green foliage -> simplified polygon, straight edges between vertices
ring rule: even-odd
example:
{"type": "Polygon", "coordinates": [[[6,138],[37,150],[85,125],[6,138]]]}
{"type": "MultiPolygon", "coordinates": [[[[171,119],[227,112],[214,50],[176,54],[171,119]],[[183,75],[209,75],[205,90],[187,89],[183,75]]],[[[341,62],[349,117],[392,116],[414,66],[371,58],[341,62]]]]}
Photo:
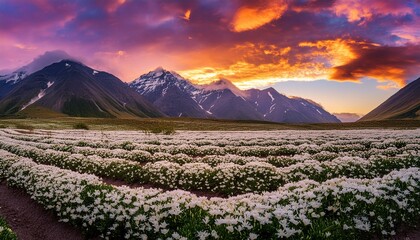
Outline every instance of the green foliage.
{"type": "Polygon", "coordinates": [[[135,147],[134,147],[133,143],[129,141],[126,141],[122,143],[120,147],[125,150],[131,151],[134,150],[135,147]]]}
{"type": "Polygon", "coordinates": [[[10,228],[4,219],[0,217],[0,239],[3,240],[17,240],[17,236],[16,235],[10,228]]]}
{"type": "Polygon", "coordinates": [[[157,123],[149,126],[142,130],[146,134],[159,134],[168,135],[172,135],[176,133],[174,126],[157,123]]]}
{"type": "Polygon", "coordinates": [[[85,123],[77,123],[73,125],[73,129],[89,130],[89,126],[85,123]]]}

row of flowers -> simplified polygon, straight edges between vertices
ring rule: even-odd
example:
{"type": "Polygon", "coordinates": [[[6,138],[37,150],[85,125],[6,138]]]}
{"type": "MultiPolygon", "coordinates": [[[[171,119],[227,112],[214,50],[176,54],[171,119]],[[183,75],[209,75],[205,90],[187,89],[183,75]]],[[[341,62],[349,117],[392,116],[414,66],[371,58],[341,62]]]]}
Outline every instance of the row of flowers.
{"type": "Polygon", "coordinates": [[[39,165],[28,159],[17,160],[9,156],[2,156],[0,162],[5,158],[11,158],[14,163],[0,165],[9,185],[24,189],[31,197],[48,209],[54,210],[62,221],[71,223],[81,228],[87,236],[97,236],[112,239],[274,239],[284,238],[304,239],[355,239],[369,235],[393,235],[399,224],[418,219],[420,211],[420,168],[411,168],[394,171],[380,178],[368,179],[334,178],[322,183],[309,180],[288,184],[272,192],[260,194],[247,194],[225,199],[219,198],[209,199],[179,190],[166,192],[156,189],[117,187],[106,185],[96,176],[81,174],[51,166],[39,165]]]}
{"type": "Polygon", "coordinates": [[[159,145],[176,145],[215,146],[221,147],[232,146],[259,146],[308,145],[316,146],[317,145],[329,144],[345,146],[356,144],[361,144],[369,148],[387,148],[391,146],[400,147],[412,143],[418,144],[419,130],[404,130],[400,131],[388,130],[357,130],[335,131],[273,131],[265,132],[261,131],[257,132],[230,132],[226,134],[218,132],[194,132],[182,131],[172,136],[165,136],[161,137],[152,135],[147,135],[137,132],[123,131],[125,132],[113,131],[104,132],[92,131],[37,131],[35,135],[28,135],[12,130],[2,130],[4,134],[17,137],[24,139],[54,143],[70,143],[73,145],[90,146],[96,148],[107,148],[111,149],[129,147],[128,145],[144,144],[159,145]]]}
{"type": "MultiPolygon", "coordinates": [[[[84,141],[62,140],[56,141],[52,137],[18,136],[3,132],[4,137],[9,137],[30,142],[37,142],[39,147],[72,152],[87,155],[99,155],[103,157],[109,157],[130,158],[139,161],[149,161],[162,160],[164,157],[182,161],[189,162],[198,156],[217,155],[238,155],[244,157],[249,156],[263,158],[270,156],[292,156],[296,154],[302,154],[321,155],[320,158],[327,153],[327,159],[339,154],[343,154],[368,158],[376,155],[393,156],[410,152],[418,153],[420,149],[419,145],[420,141],[414,134],[407,137],[405,139],[393,138],[393,136],[382,135],[374,139],[354,139],[350,138],[345,141],[331,138],[327,141],[321,141],[320,143],[315,140],[311,142],[299,143],[292,143],[277,145],[274,140],[271,141],[272,145],[256,146],[238,146],[232,145],[222,146],[218,146],[216,140],[212,145],[196,146],[193,142],[180,144],[176,143],[180,140],[166,142],[160,145],[130,142],[126,140],[122,142],[120,139],[117,143],[107,143],[95,141],[90,142],[84,141]]],[[[304,141],[312,140],[309,138],[304,141]]]]}
{"type": "MultiPolygon", "coordinates": [[[[266,157],[244,156],[231,154],[221,155],[213,155],[214,151],[208,155],[200,157],[193,157],[183,153],[179,153],[173,154],[165,152],[156,152],[154,150],[150,152],[142,150],[106,149],[102,148],[80,147],[69,145],[52,145],[48,143],[38,142],[34,142],[23,140],[18,140],[4,136],[0,136],[0,141],[24,145],[32,146],[43,149],[51,149],[78,154],[82,154],[86,156],[97,155],[106,158],[120,158],[144,163],[162,161],[168,161],[181,164],[188,163],[206,163],[211,166],[215,166],[221,163],[233,163],[241,165],[254,161],[265,162],[269,163],[277,167],[285,167],[306,160],[328,161],[340,157],[345,157],[349,156],[354,157],[368,158],[389,157],[397,157],[407,155],[411,155],[416,156],[420,155],[419,144],[411,144],[398,148],[393,147],[382,149],[378,149],[374,148],[367,151],[364,151],[357,148],[352,148],[352,151],[341,152],[327,151],[318,152],[310,154],[306,152],[289,156],[270,156],[266,157]]],[[[349,149],[353,146],[347,146],[349,149]]],[[[250,150],[248,151],[253,151],[256,149],[250,150]]]]}
{"type": "Polygon", "coordinates": [[[39,163],[57,166],[64,169],[68,169],[83,173],[88,173],[100,176],[123,180],[128,182],[147,183],[171,189],[198,190],[210,191],[226,195],[233,195],[252,192],[257,193],[274,190],[287,183],[308,179],[320,182],[333,178],[340,177],[372,178],[382,176],[394,170],[412,167],[420,167],[420,157],[411,155],[401,156],[394,158],[373,158],[368,160],[356,157],[339,157],[330,161],[322,161],[308,160],[285,167],[278,168],[266,162],[253,161],[242,165],[231,163],[222,163],[214,167],[204,163],[189,163],[181,165],[177,163],[162,161],[141,165],[135,162],[114,158],[108,159],[93,155],[87,157],[82,155],[52,150],[44,150],[29,146],[18,145],[13,142],[9,143],[0,142],[1,148],[23,157],[28,157],[39,163]]]}

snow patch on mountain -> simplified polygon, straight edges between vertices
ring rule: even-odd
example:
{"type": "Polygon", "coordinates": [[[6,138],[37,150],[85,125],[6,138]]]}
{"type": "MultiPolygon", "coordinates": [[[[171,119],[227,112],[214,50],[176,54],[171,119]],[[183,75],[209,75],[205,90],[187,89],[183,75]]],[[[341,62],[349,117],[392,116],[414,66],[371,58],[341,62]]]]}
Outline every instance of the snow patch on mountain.
{"type": "Polygon", "coordinates": [[[18,71],[20,72],[13,72],[13,73],[1,76],[0,77],[0,81],[4,81],[6,83],[11,84],[15,84],[24,78],[28,75],[27,72],[23,71],[18,71]]]}
{"type": "Polygon", "coordinates": [[[277,104],[273,104],[270,108],[270,112],[268,113],[272,113],[275,108],[275,105],[277,104]]]}
{"type": "MultiPolygon", "coordinates": [[[[96,102],[97,101],[93,101],[95,105],[98,109],[99,111],[104,112],[98,105],[96,102]]],[[[124,106],[125,108],[125,105],[124,106]]]]}
{"type": "Polygon", "coordinates": [[[272,102],[274,101],[274,97],[272,96],[271,92],[267,92],[269,96],[270,97],[272,102]]]}
{"type": "Polygon", "coordinates": [[[310,100],[294,97],[288,97],[281,94],[273,88],[268,88],[263,90],[253,89],[244,91],[239,89],[231,82],[225,79],[222,79],[206,85],[196,85],[183,78],[175,72],[166,70],[160,67],[155,70],[141,76],[128,85],[144,96],[150,101],[166,109],[168,115],[178,117],[181,112],[183,116],[191,116],[191,114],[201,117],[229,118],[265,120],[283,122],[334,122],[338,121],[335,117],[324,111],[320,105],[310,100]],[[298,112],[303,116],[290,114],[292,112],[298,112]],[[175,99],[168,98],[169,95],[175,99]]]}
{"type": "Polygon", "coordinates": [[[154,70],[146,74],[142,75],[129,84],[134,89],[141,94],[144,94],[153,92],[160,87],[161,87],[167,90],[167,85],[172,85],[177,87],[181,90],[185,90],[188,89],[191,93],[198,90],[190,83],[175,72],[165,70],[161,67],[159,67],[154,70]]]}
{"type": "Polygon", "coordinates": [[[214,91],[227,89],[237,96],[241,97],[245,97],[247,96],[246,92],[242,91],[238,88],[230,81],[226,79],[221,79],[219,80],[206,85],[197,85],[197,87],[203,89],[203,90],[208,92],[210,91],[214,91]]]}
{"type": "Polygon", "coordinates": [[[38,101],[45,96],[46,90],[50,88],[54,83],[55,82],[49,82],[48,81],[47,86],[45,89],[41,89],[39,93],[38,92],[37,96],[33,97],[30,101],[21,108],[21,111],[25,109],[29,106],[33,104],[38,101]]]}

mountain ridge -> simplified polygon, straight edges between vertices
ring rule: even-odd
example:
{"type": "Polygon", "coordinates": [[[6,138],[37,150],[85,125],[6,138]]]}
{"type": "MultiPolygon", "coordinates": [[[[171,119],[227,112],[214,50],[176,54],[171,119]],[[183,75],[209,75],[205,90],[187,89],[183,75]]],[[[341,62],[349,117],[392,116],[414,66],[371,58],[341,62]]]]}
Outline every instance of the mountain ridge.
{"type": "Polygon", "coordinates": [[[6,73],[0,74],[0,100],[9,92],[12,90],[15,85],[26,77],[35,72],[38,71],[47,66],[60,61],[64,59],[74,60],[75,59],[65,52],[60,50],[56,50],[52,51],[48,51],[32,60],[31,62],[23,66],[11,71],[6,73]]]}
{"type": "Polygon", "coordinates": [[[140,95],[133,91],[124,83],[114,76],[108,73],[95,70],[75,61],[69,60],[64,60],[49,65],[38,71],[31,74],[18,82],[14,88],[0,101],[0,113],[8,115],[15,114],[33,105],[50,109],[56,112],[78,117],[115,117],[119,118],[136,117],[154,117],[165,116],[140,95]]]}
{"type": "Polygon", "coordinates": [[[240,120],[249,120],[294,123],[313,123],[340,122],[335,116],[326,111],[318,104],[311,100],[297,97],[289,97],[281,94],[273,88],[241,90],[229,80],[223,79],[204,85],[195,85],[175,72],[166,70],[162,66],[142,75],[130,83],[124,83],[114,75],[93,69],[74,59],[58,60],[69,57],[67,53],[60,51],[45,52],[46,53],[35,59],[31,63],[20,68],[10,74],[0,76],[0,114],[15,114],[33,106],[72,116],[93,117],[115,117],[119,118],[134,117],[154,117],[161,116],[240,120]]]}
{"type": "Polygon", "coordinates": [[[269,88],[262,90],[255,89],[243,90],[238,89],[233,83],[226,79],[221,79],[210,84],[202,85],[196,85],[185,79],[175,72],[166,70],[160,67],[141,76],[128,84],[132,88],[142,95],[169,116],[176,117],[198,117],[244,120],[255,120],[279,122],[302,123],[336,122],[340,122],[336,117],[326,111],[319,105],[310,100],[298,100],[284,96],[278,92],[273,88],[269,88]],[[170,90],[173,95],[169,100],[165,94],[170,90]],[[191,111],[185,111],[175,106],[183,106],[183,109],[188,109],[191,111]],[[169,109],[163,109],[169,105],[176,105],[169,109]],[[304,102],[304,106],[298,105],[304,102]],[[260,95],[264,100],[259,99],[260,95]]]}

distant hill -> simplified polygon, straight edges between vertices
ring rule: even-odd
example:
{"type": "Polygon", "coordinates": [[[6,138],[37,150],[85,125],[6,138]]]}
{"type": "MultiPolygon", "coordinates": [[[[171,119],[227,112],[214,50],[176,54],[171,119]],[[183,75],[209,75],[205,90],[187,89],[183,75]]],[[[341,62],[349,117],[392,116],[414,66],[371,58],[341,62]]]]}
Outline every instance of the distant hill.
{"type": "Polygon", "coordinates": [[[410,83],[392,96],[376,108],[364,116],[358,121],[367,121],[390,120],[413,119],[420,120],[420,77],[418,79],[410,83]]]}
{"type": "Polygon", "coordinates": [[[39,107],[70,116],[83,117],[115,117],[119,118],[140,117],[156,117],[163,116],[163,114],[136,92],[131,89],[124,83],[114,76],[108,73],[95,70],[75,61],[68,60],[64,60],[57,63],[52,64],[23,78],[16,82],[12,90],[5,95],[0,101],[0,114],[5,115],[16,114],[27,111],[28,108],[39,107]]]}
{"type": "Polygon", "coordinates": [[[242,91],[225,78],[207,85],[195,85],[174,72],[159,68],[141,76],[128,85],[142,95],[168,116],[177,117],[193,117],[240,120],[256,120],[291,123],[319,123],[340,122],[335,116],[327,112],[319,105],[310,100],[299,98],[290,98],[278,93],[275,89],[271,88],[263,90],[253,89],[242,91]]]}
{"type": "Polygon", "coordinates": [[[360,119],[363,115],[360,115],[356,113],[332,113],[342,122],[355,122],[360,119]]]}

